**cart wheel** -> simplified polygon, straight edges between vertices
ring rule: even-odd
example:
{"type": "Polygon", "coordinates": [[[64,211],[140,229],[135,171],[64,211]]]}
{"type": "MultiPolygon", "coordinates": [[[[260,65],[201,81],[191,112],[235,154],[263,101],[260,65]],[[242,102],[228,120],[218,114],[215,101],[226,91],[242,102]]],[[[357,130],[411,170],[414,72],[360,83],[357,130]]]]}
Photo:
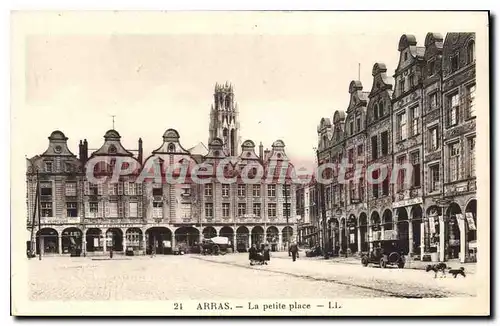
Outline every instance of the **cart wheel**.
{"type": "Polygon", "coordinates": [[[385,268],[386,267],[386,263],[384,259],[382,258],[380,261],[380,266],[381,268],[385,268]]]}
{"type": "Polygon", "coordinates": [[[364,256],[361,260],[362,265],[365,267],[369,266],[368,265],[368,259],[365,257],[364,256]]]}

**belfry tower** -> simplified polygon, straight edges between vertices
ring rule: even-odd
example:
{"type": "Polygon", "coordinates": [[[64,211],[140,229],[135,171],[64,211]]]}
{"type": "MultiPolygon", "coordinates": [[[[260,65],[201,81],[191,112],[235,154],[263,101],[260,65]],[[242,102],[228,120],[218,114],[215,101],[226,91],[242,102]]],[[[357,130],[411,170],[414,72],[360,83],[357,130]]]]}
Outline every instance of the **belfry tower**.
{"type": "Polygon", "coordinates": [[[223,142],[223,147],[226,155],[233,156],[238,156],[239,140],[239,131],[238,110],[237,105],[234,100],[233,86],[227,82],[224,84],[220,84],[216,83],[214,93],[214,102],[211,107],[209,131],[209,145],[216,138],[220,138],[223,142]]]}

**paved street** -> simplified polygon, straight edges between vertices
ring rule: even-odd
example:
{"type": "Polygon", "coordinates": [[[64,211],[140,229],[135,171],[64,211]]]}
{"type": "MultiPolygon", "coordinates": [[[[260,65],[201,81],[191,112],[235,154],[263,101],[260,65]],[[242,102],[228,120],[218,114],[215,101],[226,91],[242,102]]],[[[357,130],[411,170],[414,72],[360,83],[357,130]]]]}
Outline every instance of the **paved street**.
{"type": "Polygon", "coordinates": [[[111,261],[104,257],[94,258],[47,257],[40,261],[35,259],[30,261],[30,278],[31,300],[124,300],[227,299],[280,298],[286,299],[299,298],[327,298],[333,296],[339,298],[390,297],[438,297],[469,296],[474,295],[475,275],[469,275],[465,278],[434,279],[432,274],[417,270],[382,269],[319,260],[303,259],[293,262],[284,255],[278,258],[274,258],[268,266],[249,266],[246,254],[231,254],[223,256],[211,256],[189,255],[182,256],[132,257],[115,256],[111,261]]]}

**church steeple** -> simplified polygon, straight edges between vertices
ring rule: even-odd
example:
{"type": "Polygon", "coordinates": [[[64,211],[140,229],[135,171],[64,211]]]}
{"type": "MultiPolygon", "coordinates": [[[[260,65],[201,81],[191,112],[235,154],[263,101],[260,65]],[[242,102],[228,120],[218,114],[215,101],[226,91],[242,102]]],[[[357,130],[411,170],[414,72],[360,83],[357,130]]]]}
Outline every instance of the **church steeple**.
{"type": "Polygon", "coordinates": [[[214,96],[214,102],[211,107],[209,134],[209,144],[216,138],[220,138],[223,142],[223,148],[228,156],[238,156],[239,140],[239,124],[237,104],[235,104],[233,86],[227,82],[224,84],[215,83],[214,96]]]}

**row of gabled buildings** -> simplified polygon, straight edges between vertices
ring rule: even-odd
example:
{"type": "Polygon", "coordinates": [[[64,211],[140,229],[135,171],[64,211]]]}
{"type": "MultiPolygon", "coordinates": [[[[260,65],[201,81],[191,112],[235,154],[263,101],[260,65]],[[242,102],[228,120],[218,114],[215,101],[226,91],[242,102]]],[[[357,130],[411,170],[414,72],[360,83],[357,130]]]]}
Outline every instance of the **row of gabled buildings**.
{"type": "MultiPolygon", "coordinates": [[[[347,170],[345,176],[346,182],[338,182],[338,173],[333,176],[333,182],[322,189],[315,182],[298,190],[298,215],[307,213],[310,223],[299,226],[299,241],[310,243],[325,243],[327,250],[342,255],[359,253],[381,245],[381,240],[394,240],[399,242],[405,252],[415,259],[475,261],[477,252],[476,175],[476,124],[475,33],[448,33],[445,37],[436,33],[428,33],[423,46],[419,46],[414,35],[402,35],[398,43],[399,62],[391,78],[385,63],[374,63],[372,71],[373,78],[367,90],[358,79],[349,83],[349,104],[346,109],[334,111],[332,118],[322,118],[317,129],[318,136],[317,163],[340,163],[344,157],[350,163],[358,163],[366,167],[378,163],[393,166],[397,164],[411,164],[411,173],[404,169],[397,171],[392,183],[390,174],[381,182],[374,184],[367,182],[367,174],[362,174],[357,183],[352,170],[347,170]],[[319,207],[322,201],[326,209],[324,218],[319,207]]],[[[382,178],[380,170],[365,170],[373,179],[382,178]]]]}
{"type": "Polygon", "coordinates": [[[243,251],[253,244],[269,243],[275,250],[280,250],[295,237],[295,185],[282,178],[268,178],[269,166],[275,166],[274,172],[289,162],[283,140],[273,142],[271,150],[265,150],[261,142],[257,154],[255,143],[248,139],[240,145],[238,113],[234,98],[233,86],[227,84],[215,86],[213,105],[211,109],[208,148],[203,143],[186,150],[179,141],[180,137],[176,130],[168,129],[163,135],[163,144],[150,155],[143,159],[143,143],[139,138],[137,150],[129,150],[122,145],[120,133],[113,129],[104,134],[104,142],[96,151],[90,151],[87,140],[80,141],[78,157],[68,149],[67,138],[61,131],[53,131],[49,137],[48,148],[42,153],[27,160],[27,228],[31,246],[36,244],[36,252],[66,254],[77,248],[85,253],[132,250],[140,254],[153,249],[159,252],[169,252],[178,245],[195,251],[202,239],[217,236],[229,237],[233,249],[243,251]],[[234,182],[223,183],[216,176],[203,184],[196,183],[188,176],[184,182],[169,182],[166,178],[164,169],[159,183],[155,180],[145,179],[141,182],[136,182],[142,168],[158,156],[165,163],[175,163],[192,162],[215,166],[228,157],[233,158],[224,171],[225,177],[235,176],[249,164],[260,166],[266,173],[258,182],[246,183],[238,179],[234,182]],[[111,179],[118,158],[125,158],[138,167],[115,181],[111,179]],[[92,168],[92,177],[108,177],[104,183],[95,182],[89,178],[86,172],[87,164],[96,159],[101,161],[92,168]]]}

